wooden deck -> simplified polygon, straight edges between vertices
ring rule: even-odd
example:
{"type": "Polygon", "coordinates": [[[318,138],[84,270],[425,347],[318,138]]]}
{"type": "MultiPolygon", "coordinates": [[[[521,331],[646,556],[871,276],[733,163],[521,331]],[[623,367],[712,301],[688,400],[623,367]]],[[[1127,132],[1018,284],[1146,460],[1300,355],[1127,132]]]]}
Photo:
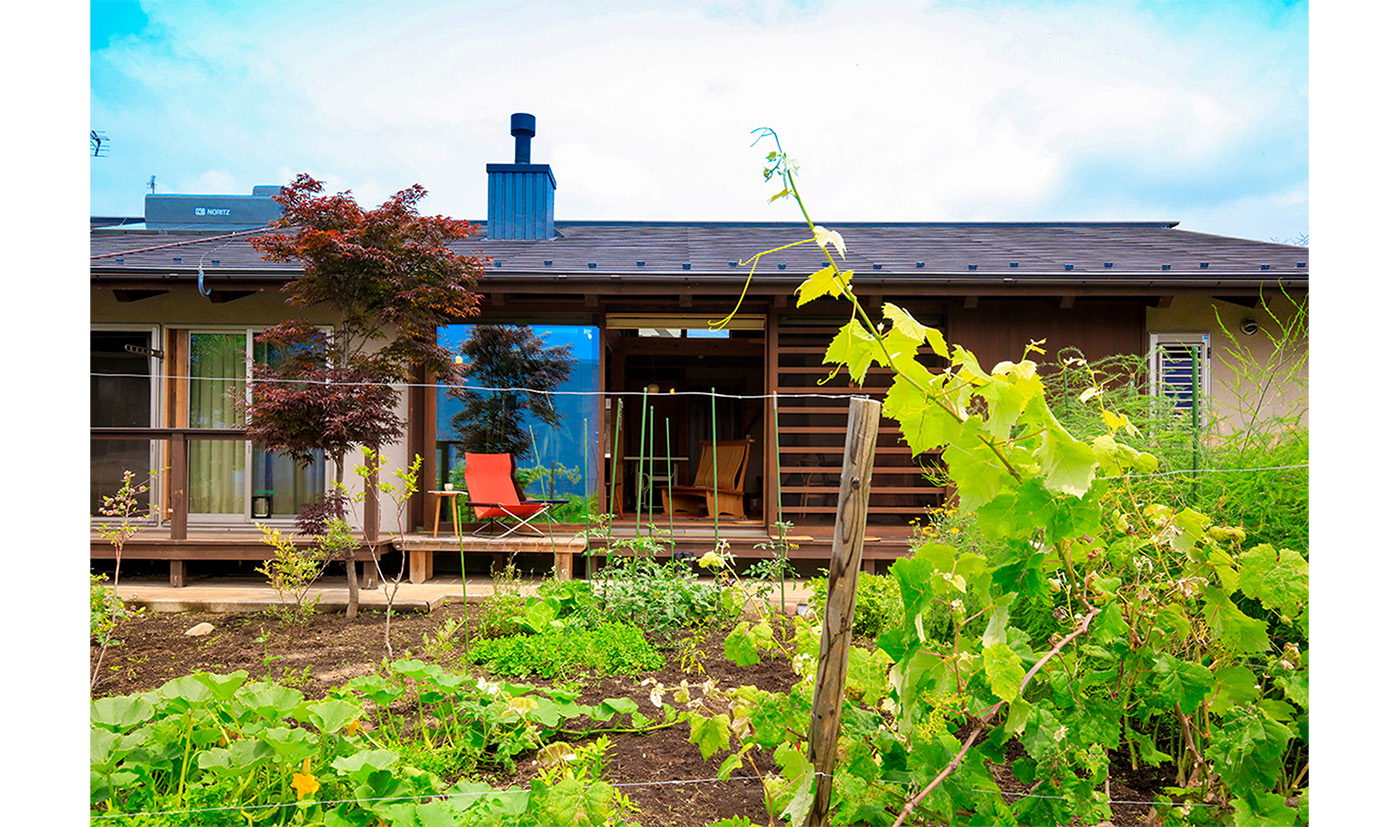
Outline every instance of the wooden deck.
{"type": "MultiPolygon", "coordinates": [[[[433,578],[435,555],[491,555],[493,569],[503,567],[508,558],[517,554],[552,555],[556,574],[566,579],[593,571],[608,555],[609,537],[582,538],[584,526],[576,524],[544,524],[547,536],[513,534],[506,537],[470,533],[480,526],[467,524],[459,541],[448,524],[435,538],[430,530],[420,530],[401,537],[385,536],[379,554],[395,549],[408,555],[409,580],[417,585],[433,578]]],[[[260,532],[246,527],[193,527],[183,539],[172,538],[169,527],[145,527],[125,543],[122,559],[165,560],[170,562],[170,586],[184,586],[186,562],[205,560],[269,560],[274,554],[260,532]]],[[[765,560],[777,556],[776,537],[758,521],[722,520],[718,529],[718,539],[727,542],[727,552],[739,560],[765,560]]],[[[708,520],[676,520],[670,544],[663,544],[672,554],[699,557],[716,547],[715,526],[708,520]]],[[[832,529],[827,526],[797,526],[788,535],[788,558],[799,560],[826,560],[832,552],[832,529]]],[[[863,556],[867,570],[873,568],[875,561],[896,559],[907,554],[909,530],[880,526],[867,531],[863,556]]],[[[617,518],[611,531],[612,557],[636,553],[617,542],[636,538],[638,531],[634,516],[617,518]]],[[[115,559],[112,545],[93,530],[89,558],[106,560],[115,559]]],[[[673,531],[668,520],[653,527],[643,523],[639,530],[643,536],[653,531],[662,538],[673,531]]],[[[283,531],[298,547],[310,547],[316,539],[283,531]]],[[[367,562],[373,560],[368,546],[360,545],[355,554],[356,561],[367,562]]],[[[362,582],[370,586],[374,581],[374,566],[362,566],[362,582]]]]}

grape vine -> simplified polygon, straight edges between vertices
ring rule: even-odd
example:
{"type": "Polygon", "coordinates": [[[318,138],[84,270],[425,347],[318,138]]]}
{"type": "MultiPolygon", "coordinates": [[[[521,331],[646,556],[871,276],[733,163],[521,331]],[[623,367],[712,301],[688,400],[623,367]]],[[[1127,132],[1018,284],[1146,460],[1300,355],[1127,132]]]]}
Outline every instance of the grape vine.
{"type": "MultiPolygon", "coordinates": [[[[1174,771],[1174,783],[1159,792],[1157,810],[1163,824],[1293,825],[1307,820],[1308,657],[1306,652],[1308,563],[1294,550],[1249,544],[1241,528],[1213,524],[1207,514],[1150,501],[1136,479],[1157,469],[1157,459],[1117,441],[1136,429],[1090,388],[1078,403],[1095,407],[1102,431],[1089,441],[1072,436],[1051,412],[1032,341],[1021,358],[984,369],[973,354],[891,302],[873,320],[858,301],[856,273],[841,266],[846,240],[812,221],[796,187],[794,166],[770,129],[757,134],[776,143],[763,172],[801,211],[812,237],[788,244],[816,243],[827,262],[796,289],[798,307],[826,296],[850,303],[850,320],[833,336],[824,361],[860,385],[873,365],[892,369],[894,379],[882,403],[913,455],[940,456],[963,512],[973,513],[985,543],[970,551],[929,537],[890,567],[902,604],[902,621],[879,637],[874,650],[853,654],[831,811],[837,824],[1095,824],[1110,819],[1111,760],[1174,771]],[[1006,764],[1033,795],[1005,798],[991,768],[1006,764]],[[950,632],[934,635],[924,623],[932,611],[951,616],[950,632]]],[[[804,677],[786,696],[749,689],[731,694],[724,722],[740,742],[739,755],[768,748],[783,773],[770,786],[774,810],[801,824],[810,805],[812,770],[802,755],[813,687],[809,666],[816,636],[799,624],[793,664],[804,677]]]]}

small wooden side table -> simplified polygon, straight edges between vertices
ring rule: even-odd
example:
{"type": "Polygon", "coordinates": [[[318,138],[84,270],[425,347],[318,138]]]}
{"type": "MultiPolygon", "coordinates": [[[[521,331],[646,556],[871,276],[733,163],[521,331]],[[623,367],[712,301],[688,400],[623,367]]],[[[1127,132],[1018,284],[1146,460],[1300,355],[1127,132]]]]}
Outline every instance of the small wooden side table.
{"type": "Polygon", "coordinates": [[[460,537],[461,532],[460,515],[455,503],[455,496],[461,495],[467,492],[455,490],[431,490],[427,492],[435,498],[435,506],[433,528],[433,538],[437,539],[440,520],[440,512],[444,499],[448,501],[451,511],[455,537],[460,537]]]}

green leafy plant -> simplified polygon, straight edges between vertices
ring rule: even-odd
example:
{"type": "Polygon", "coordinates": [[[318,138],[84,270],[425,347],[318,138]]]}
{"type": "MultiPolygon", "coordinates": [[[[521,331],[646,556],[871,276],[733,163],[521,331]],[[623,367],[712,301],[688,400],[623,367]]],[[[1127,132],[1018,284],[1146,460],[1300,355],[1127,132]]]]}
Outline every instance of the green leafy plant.
{"type": "Polygon", "coordinates": [[[118,585],[123,552],[126,542],[140,530],[147,512],[154,513],[155,505],[143,505],[139,498],[149,490],[149,482],[157,472],[150,471],[145,481],[137,483],[133,472],[124,469],[121,484],[115,494],[103,497],[99,512],[92,520],[93,529],[113,546],[115,563],[110,597],[104,596],[95,582],[90,587],[94,613],[94,634],[99,644],[98,656],[94,664],[90,681],[90,691],[95,690],[101,675],[101,667],[106,650],[113,640],[112,632],[124,617],[128,616],[115,591],[118,585]],[[108,611],[110,600],[116,600],[116,607],[108,611]]]}
{"type": "Polygon", "coordinates": [[[210,823],[439,824],[519,825],[549,823],[540,813],[560,814],[582,794],[595,818],[610,819],[627,805],[596,778],[606,766],[606,745],[578,748],[579,760],[541,771],[545,784],[499,791],[467,777],[481,767],[514,770],[516,756],[567,736],[585,737],[639,710],[633,700],[617,698],[590,705],[577,703],[577,693],[515,684],[480,681],[421,661],[399,660],[381,674],[359,677],[320,700],[309,701],[300,690],[272,681],[248,681],[247,673],[185,675],[149,692],[96,699],[90,707],[91,812],[95,816],[123,816],[137,824],[188,824],[193,810],[210,823]]]}
{"type": "MultiPolygon", "coordinates": [[[[407,532],[406,511],[409,500],[417,493],[422,457],[416,454],[406,469],[394,469],[393,480],[381,479],[387,462],[380,452],[367,448],[363,448],[364,463],[353,470],[364,482],[361,492],[344,498],[349,504],[365,504],[365,511],[371,499],[378,505],[386,496],[391,506],[390,511],[394,520],[394,534],[401,541],[407,532]]],[[[398,554],[399,566],[391,578],[383,568],[377,549],[380,542],[379,525],[371,526],[366,514],[365,544],[369,547],[374,566],[381,582],[386,603],[384,631],[384,642],[389,659],[394,657],[390,633],[396,596],[406,574],[408,554],[398,554]]]]}
{"type": "Polygon", "coordinates": [[[92,640],[104,647],[117,643],[112,634],[118,625],[125,620],[140,616],[142,609],[129,609],[113,588],[101,584],[107,579],[105,574],[92,574],[90,582],[90,632],[92,640]]]}
{"type": "Polygon", "coordinates": [[[494,674],[517,676],[535,675],[547,679],[587,670],[601,674],[635,674],[660,668],[665,661],[636,626],[609,622],[590,628],[549,626],[536,633],[476,641],[467,652],[467,659],[484,665],[494,674]]]}
{"type": "Polygon", "coordinates": [[[492,591],[483,603],[474,633],[477,638],[491,639],[520,633],[523,629],[520,619],[524,605],[523,582],[512,561],[498,571],[492,571],[492,591]]]}
{"type": "Polygon", "coordinates": [[[338,520],[328,523],[325,535],[312,546],[300,547],[278,529],[262,524],[257,524],[263,535],[263,542],[274,549],[273,557],[254,569],[266,578],[278,596],[278,603],[268,610],[285,625],[305,626],[319,603],[319,595],[309,596],[309,591],[331,560],[338,556],[342,541],[346,538],[353,543],[348,524],[338,520]]]}
{"type": "Polygon", "coordinates": [[[733,614],[733,604],[726,605],[723,598],[724,590],[719,584],[702,582],[682,564],[645,555],[616,557],[604,570],[603,614],[606,619],[633,624],[640,628],[653,631],[672,631],[717,622],[733,614]]]}
{"type": "Polygon", "coordinates": [[[464,653],[467,643],[467,622],[462,616],[447,616],[432,633],[423,633],[422,638],[423,646],[422,651],[424,656],[440,665],[451,666],[464,661],[464,653]]]}
{"type": "MultiPolygon", "coordinates": [[[[892,576],[862,572],[858,575],[853,620],[853,630],[855,634],[872,640],[902,621],[902,612],[898,585],[892,576]]],[[[826,573],[822,570],[822,576],[810,582],[811,596],[810,607],[811,617],[819,621],[824,615],[827,592],[826,573]]],[[[925,628],[931,636],[934,626],[925,618],[925,628]]]]}
{"type": "MultiPolygon", "coordinates": [[[[974,516],[979,543],[925,536],[889,569],[900,595],[898,620],[879,635],[876,650],[851,649],[831,807],[837,823],[1097,823],[1112,817],[1106,793],[1110,752],[1118,751],[1134,764],[1173,766],[1177,785],[1163,791],[1156,813],[1165,824],[1293,824],[1306,803],[1308,565],[1302,553],[1265,544],[1246,545],[1248,532],[1192,508],[1154,501],[1149,482],[1161,461],[1129,443],[1141,433],[1128,417],[1108,406],[1101,391],[1080,393],[1077,404],[1090,406],[1099,428],[1080,439],[1053,413],[1031,342],[1023,358],[983,369],[973,354],[890,302],[876,323],[856,299],[854,274],[835,261],[846,249],[840,234],[812,223],[797,193],[793,168],[778,144],[765,170],[806,215],[811,239],[828,263],[798,286],[798,306],[828,296],[850,303],[850,319],[832,339],[825,360],[859,384],[874,364],[894,373],[882,406],[913,454],[940,454],[963,514],[974,516]],[[989,767],[1004,763],[1037,793],[1007,804],[989,767]],[[931,635],[924,620],[935,607],[950,619],[946,634],[931,635]],[[941,363],[925,365],[918,351],[930,351],[941,363]],[[1024,754],[1010,761],[1012,743],[1024,754]]],[[[816,642],[800,625],[793,644],[800,683],[787,695],[746,688],[730,694],[728,712],[709,716],[709,729],[726,722],[742,742],[734,757],[767,748],[782,771],[767,782],[771,810],[794,823],[805,820],[813,800],[815,768],[804,758],[816,642]]],[[[731,637],[731,658],[750,660],[765,636],[748,629],[731,637]]],[[[721,777],[739,764],[726,760],[721,777]]]]}

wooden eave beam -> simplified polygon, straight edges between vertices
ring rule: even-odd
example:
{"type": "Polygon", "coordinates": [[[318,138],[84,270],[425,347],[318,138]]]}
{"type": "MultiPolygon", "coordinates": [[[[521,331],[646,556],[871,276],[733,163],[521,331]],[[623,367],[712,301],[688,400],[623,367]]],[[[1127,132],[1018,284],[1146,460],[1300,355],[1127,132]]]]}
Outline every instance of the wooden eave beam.
{"type": "Polygon", "coordinates": [[[162,289],[115,289],[113,294],[117,302],[122,303],[126,303],[139,301],[166,294],[170,291],[162,289]]]}
{"type": "Polygon", "coordinates": [[[209,293],[208,297],[211,302],[217,304],[221,304],[230,302],[253,295],[259,291],[249,290],[214,290],[209,293]]]}

